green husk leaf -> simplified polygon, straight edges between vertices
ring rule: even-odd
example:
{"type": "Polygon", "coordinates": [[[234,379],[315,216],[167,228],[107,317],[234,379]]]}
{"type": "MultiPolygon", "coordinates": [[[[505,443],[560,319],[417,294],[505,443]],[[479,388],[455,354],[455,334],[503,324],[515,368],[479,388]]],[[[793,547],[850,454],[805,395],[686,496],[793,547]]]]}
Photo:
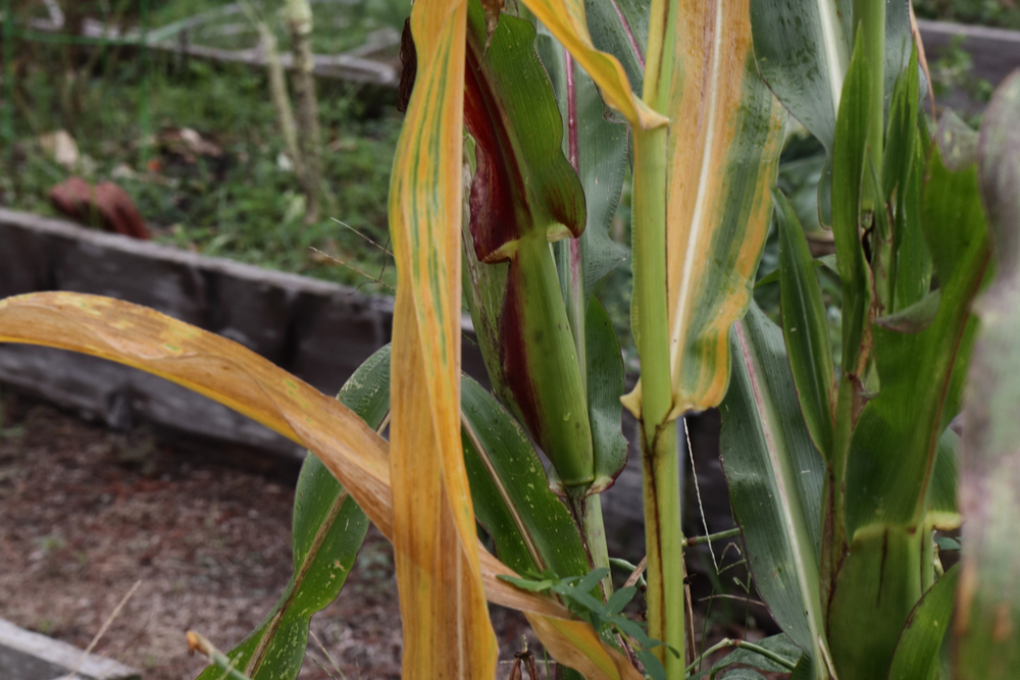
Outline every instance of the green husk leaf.
{"type": "Polygon", "coordinates": [[[962,523],[963,519],[959,512],[957,501],[958,465],[961,444],[958,435],[948,427],[940,437],[936,451],[934,468],[928,494],[926,523],[942,530],[957,529],[962,523]]]}
{"type": "Polygon", "coordinates": [[[580,182],[561,151],[562,121],[549,80],[534,49],[535,29],[529,22],[503,15],[488,50],[483,52],[484,20],[480,8],[472,2],[469,18],[468,57],[465,97],[465,124],[475,140],[476,171],[471,190],[471,232],[478,259],[484,262],[511,260],[499,332],[501,367],[497,377],[507,385],[508,404],[551,459],[564,486],[573,493],[583,493],[594,479],[593,454],[582,368],[547,240],[580,234],[585,225],[586,210],[580,182]]]}

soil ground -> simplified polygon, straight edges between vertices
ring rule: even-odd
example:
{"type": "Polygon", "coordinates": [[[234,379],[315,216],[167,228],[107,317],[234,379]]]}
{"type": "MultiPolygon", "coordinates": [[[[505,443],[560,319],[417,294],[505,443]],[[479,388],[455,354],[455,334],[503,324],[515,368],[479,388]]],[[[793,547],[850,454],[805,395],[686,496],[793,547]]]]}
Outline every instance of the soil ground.
{"type": "MultiPolygon", "coordinates": [[[[189,628],[203,633],[221,649],[228,650],[259,624],[291,577],[290,522],[294,480],[267,477],[200,460],[143,431],[125,434],[88,424],[52,408],[10,396],[0,456],[0,616],[19,625],[85,648],[136,580],[142,582],[94,650],[141,670],[145,680],[194,679],[203,666],[202,659],[188,657],[184,635],[189,628]]],[[[314,630],[347,677],[399,678],[398,607],[389,545],[380,535],[371,533],[342,597],[316,618],[314,630]]],[[[312,663],[302,677],[328,677],[312,663]]]]}
{"type": "MultiPolygon", "coordinates": [[[[191,628],[204,634],[222,650],[228,650],[259,624],[291,577],[290,523],[296,470],[267,476],[212,462],[144,431],[119,434],[19,396],[7,395],[0,452],[0,616],[21,626],[85,648],[136,581],[142,582],[95,648],[95,652],[142,670],[144,680],[191,680],[203,669],[202,659],[187,655],[184,633],[191,628]]],[[[340,598],[313,619],[312,629],[326,653],[313,641],[301,678],[399,678],[401,639],[392,552],[387,540],[372,529],[340,598]]],[[[508,659],[528,626],[521,616],[501,609],[493,617],[508,659]]]]}
{"type": "MultiPolygon", "coordinates": [[[[92,651],[141,670],[143,680],[193,680],[205,665],[200,657],[189,657],[184,632],[196,629],[223,651],[231,649],[262,621],[291,577],[291,515],[298,464],[239,459],[236,452],[215,451],[147,431],[115,432],[26,397],[5,391],[0,398],[0,618],[85,649],[136,582],[140,584],[92,651]]],[[[402,632],[390,544],[372,527],[340,597],[312,619],[312,637],[301,680],[399,679],[402,632]]],[[[540,645],[521,614],[494,606],[491,616],[501,648],[500,678],[509,677],[513,657],[523,634],[539,657],[540,675],[545,676],[540,645]]],[[[715,617],[706,628],[701,612],[695,612],[695,630],[706,632],[701,650],[723,637],[758,639],[764,632],[732,624],[733,616],[715,617]]]]}

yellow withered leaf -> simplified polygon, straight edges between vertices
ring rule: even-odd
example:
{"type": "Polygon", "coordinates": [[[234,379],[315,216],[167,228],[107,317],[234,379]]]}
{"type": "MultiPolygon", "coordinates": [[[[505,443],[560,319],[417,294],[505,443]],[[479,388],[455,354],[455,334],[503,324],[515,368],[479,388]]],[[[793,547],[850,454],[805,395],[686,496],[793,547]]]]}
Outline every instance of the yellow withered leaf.
{"type": "MultiPolygon", "coordinates": [[[[0,341],[47,346],[96,356],[157,375],[228,406],[313,451],[355,499],[384,536],[394,539],[394,521],[388,443],[346,407],[237,343],[137,305],[98,296],[59,292],[32,294],[0,300],[0,341]]],[[[640,675],[626,667],[621,657],[603,644],[588,624],[575,620],[565,607],[548,597],[521,590],[497,577],[518,575],[485,550],[476,547],[486,596],[491,602],[526,612],[553,658],[579,668],[589,680],[640,680],[640,675]]]]}
{"type": "Polygon", "coordinates": [[[391,378],[391,479],[394,493],[393,540],[404,635],[402,676],[411,679],[494,677],[498,651],[483,588],[474,515],[460,441],[461,179],[467,0],[417,0],[412,10],[410,25],[417,53],[417,72],[391,174],[389,217],[398,275],[391,378]]]}
{"type": "Polygon", "coordinates": [[[520,0],[560,42],[572,56],[597,84],[607,105],[620,112],[632,126],[645,129],[655,128],[667,124],[669,120],[648,106],[632,91],[623,67],[615,57],[594,47],[587,25],[584,0],[520,0]]]}
{"type": "MultiPolygon", "coordinates": [[[[770,187],[775,183],[786,113],[758,76],[752,49],[749,0],[680,0],[671,91],[668,157],[667,234],[668,300],[674,418],[689,410],[702,410],[719,404],[728,386],[730,370],[728,335],[732,323],[743,316],[750,301],[754,274],[766,238],[772,210],[770,187]]],[[[640,394],[637,390],[624,401],[632,411],[639,410],[640,394]]]]}

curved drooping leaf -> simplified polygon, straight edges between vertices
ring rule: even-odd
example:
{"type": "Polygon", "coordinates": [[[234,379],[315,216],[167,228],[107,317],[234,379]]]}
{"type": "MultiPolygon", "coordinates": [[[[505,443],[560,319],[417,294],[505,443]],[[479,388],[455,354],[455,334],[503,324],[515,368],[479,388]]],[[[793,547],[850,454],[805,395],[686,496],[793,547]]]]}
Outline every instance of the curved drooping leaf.
{"type": "Polygon", "coordinates": [[[936,680],[940,664],[939,651],[945,636],[950,628],[960,569],[958,564],[953,566],[924,595],[909,616],[897,643],[888,676],[889,680],[936,680]]]}
{"type": "Polygon", "coordinates": [[[818,565],[821,536],[820,519],[824,462],[813,446],[798,406],[780,330],[753,304],[745,319],[735,325],[731,335],[734,360],[732,384],[720,407],[722,418],[721,448],[723,470],[728,481],[735,518],[743,530],[749,564],[758,590],[780,627],[813,661],[813,671],[808,677],[823,680],[827,678],[823,654],[825,624],[821,608],[818,565]]]}
{"type": "Polygon", "coordinates": [[[851,25],[852,0],[764,0],[751,3],[751,21],[754,38],[754,50],[761,76],[791,114],[831,152],[835,135],[835,123],[845,75],[850,63],[852,25],[851,25]]]}
{"type": "Polygon", "coordinates": [[[917,302],[891,315],[879,317],[874,320],[875,325],[888,330],[903,333],[918,333],[928,328],[935,319],[941,306],[941,289],[936,289],[917,302]]]}
{"type": "Polygon", "coordinates": [[[1020,439],[1016,406],[1020,402],[1018,384],[1020,322],[1016,312],[1020,301],[1020,130],[1016,124],[1020,111],[1020,74],[1014,72],[999,88],[984,116],[979,149],[981,191],[988,213],[997,273],[991,287],[976,304],[981,323],[968,385],[961,478],[961,499],[966,523],[963,530],[963,563],[957,602],[955,676],[963,680],[1012,678],[1020,664],[1020,528],[1015,511],[1020,503],[1020,469],[1017,443],[1020,439]]]}
{"type": "MultiPolygon", "coordinates": [[[[671,376],[673,397],[671,417],[719,404],[729,381],[729,327],[748,309],[754,274],[765,240],[773,207],[768,190],[775,184],[785,118],[784,110],[758,78],[752,50],[748,0],[682,1],[675,38],[669,114],[672,121],[667,147],[667,278],[671,376]]],[[[627,407],[637,414],[638,392],[628,398],[627,407]]]]}
{"type": "Polygon", "coordinates": [[[780,191],[776,190],[773,194],[777,207],[776,216],[780,244],[779,265],[782,326],[798,401],[811,437],[816,447],[827,461],[832,457],[833,417],[836,402],[834,368],[828,331],[827,313],[823,303],[817,274],[804,232],[791,205],[780,191]]]}
{"type": "Polygon", "coordinates": [[[499,649],[488,617],[473,510],[460,437],[460,394],[462,152],[468,0],[421,0],[412,7],[410,26],[416,48],[417,74],[395,155],[389,193],[389,226],[399,276],[393,321],[390,473],[393,490],[393,545],[403,627],[402,675],[410,680],[451,676],[488,677],[495,673],[499,649]]]}
{"type": "Polygon", "coordinates": [[[538,18],[571,54],[578,63],[592,78],[599,87],[607,104],[621,113],[634,128],[651,129],[668,124],[668,119],[647,106],[631,87],[627,74],[616,57],[596,49],[588,29],[584,0],[520,0],[538,18]]]}
{"type": "MultiPolygon", "coordinates": [[[[215,400],[311,449],[357,502],[383,535],[392,540],[394,530],[388,444],[347,408],[235,342],[139,306],[107,298],[71,293],[39,293],[0,300],[0,342],[26,343],[76,351],[137,368],[169,380],[215,400]]],[[[491,602],[523,611],[555,660],[582,671],[589,680],[641,678],[620,654],[605,645],[587,623],[571,619],[571,613],[553,600],[519,590],[498,578],[518,575],[483,549],[479,551],[482,581],[491,602]]]]}
{"type": "Polygon", "coordinates": [[[538,576],[547,568],[560,577],[585,575],[591,568],[575,523],[566,507],[550,489],[544,468],[527,437],[509,413],[474,380],[466,376],[462,383],[462,407],[466,425],[464,435],[465,455],[477,517],[495,541],[498,558],[520,574],[538,576]]]}
{"type": "Polygon", "coordinates": [[[932,151],[926,174],[928,179],[924,190],[922,224],[940,282],[941,300],[938,313],[928,328],[917,333],[900,333],[876,325],[873,330],[876,365],[881,382],[881,392],[863,410],[851,440],[846,479],[847,536],[871,523],[908,527],[917,526],[925,511],[925,501],[933,470],[937,445],[945,424],[945,408],[953,409],[959,397],[959,382],[953,375],[966,370],[975,327],[970,314],[970,304],[983,280],[989,256],[984,210],[981,204],[976,167],[954,174],[945,167],[938,145],[932,151]]]}
{"type": "MultiPolygon", "coordinates": [[[[365,515],[332,474],[313,453],[309,453],[303,463],[295,494],[293,532],[294,573],[278,603],[259,627],[226,656],[231,662],[253,680],[283,680],[296,678],[304,661],[310,617],[325,607],[339,595],[365,537],[369,522],[365,515]]],[[[350,378],[339,393],[338,399],[373,429],[380,428],[389,410],[389,346],[373,354],[350,378]]],[[[222,676],[222,670],[214,664],[199,675],[199,680],[213,680],[222,676]]]]}

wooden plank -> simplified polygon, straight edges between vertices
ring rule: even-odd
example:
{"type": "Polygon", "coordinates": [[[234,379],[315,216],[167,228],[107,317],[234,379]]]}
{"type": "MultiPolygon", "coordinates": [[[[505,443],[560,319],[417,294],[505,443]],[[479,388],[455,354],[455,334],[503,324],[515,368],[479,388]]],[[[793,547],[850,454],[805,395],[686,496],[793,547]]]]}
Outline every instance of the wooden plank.
{"type": "MultiPolygon", "coordinates": [[[[364,295],[349,287],[198,254],[83,228],[70,223],[0,208],[0,297],[45,290],[63,290],[108,296],[140,304],[237,341],[328,394],[335,394],[360,363],[390,339],[393,305],[389,297],[364,295]]],[[[144,421],[206,439],[236,443],[292,458],[302,458],[305,450],[270,430],[199,395],[139,371],[92,358],[40,347],[0,345],[0,381],[116,428],[127,429],[144,421]]],[[[464,368],[487,384],[481,357],[472,342],[464,342],[464,368]]],[[[470,338],[470,322],[465,318],[465,331],[470,338]]]]}
{"type": "Polygon", "coordinates": [[[918,20],[918,25],[929,60],[938,59],[952,44],[954,39],[962,40],[961,47],[972,56],[974,75],[986,79],[996,86],[1001,82],[1014,70],[1020,67],[1020,32],[981,26],[918,20]]]}
{"type": "Polygon", "coordinates": [[[92,654],[83,655],[83,651],[71,645],[21,628],[0,618],[0,664],[5,680],[49,680],[66,679],[69,672],[78,666],[77,677],[83,680],[140,680],[141,676],[139,672],[119,662],[92,654]]]}

